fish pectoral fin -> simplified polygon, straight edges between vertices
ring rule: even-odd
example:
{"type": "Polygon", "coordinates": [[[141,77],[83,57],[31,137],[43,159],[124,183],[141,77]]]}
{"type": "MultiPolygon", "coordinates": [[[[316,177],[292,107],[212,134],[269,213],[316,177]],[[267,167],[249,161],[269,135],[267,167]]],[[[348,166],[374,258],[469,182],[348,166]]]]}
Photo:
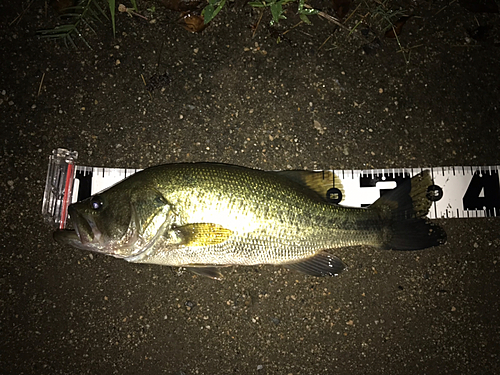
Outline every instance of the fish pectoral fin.
{"type": "Polygon", "coordinates": [[[182,245],[194,247],[216,245],[225,242],[233,233],[233,231],[225,228],[218,224],[206,223],[193,223],[173,228],[180,236],[182,241],[182,245]]]}
{"type": "Polygon", "coordinates": [[[221,280],[223,277],[219,269],[219,267],[211,266],[186,266],[185,268],[191,272],[195,274],[217,280],[221,280]]]}
{"type": "Polygon", "coordinates": [[[286,264],[285,267],[299,271],[308,275],[320,277],[329,276],[337,276],[345,267],[344,263],[337,257],[324,251],[317,254],[312,257],[299,261],[295,263],[286,264]]]}

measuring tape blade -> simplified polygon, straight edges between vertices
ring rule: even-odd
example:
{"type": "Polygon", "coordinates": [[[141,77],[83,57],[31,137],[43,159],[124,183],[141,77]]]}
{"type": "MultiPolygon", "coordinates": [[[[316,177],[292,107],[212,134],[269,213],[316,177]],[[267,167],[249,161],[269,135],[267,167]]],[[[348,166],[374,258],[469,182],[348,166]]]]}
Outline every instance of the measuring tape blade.
{"type": "MultiPolygon", "coordinates": [[[[499,176],[500,166],[451,166],[449,167],[405,168],[388,169],[313,171],[323,173],[323,178],[332,184],[330,188],[326,183],[324,192],[326,199],[333,203],[354,207],[367,207],[387,191],[392,189],[424,170],[430,170],[434,184],[428,189],[428,197],[432,202],[428,217],[432,219],[447,218],[461,218],[494,217],[500,216],[500,181],[499,176]]],[[[84,199],[112,186],[142,169],[93,167],[75,165],[77,153],[62,149],[56,149],[50,157],[43,203],[42,212],[47,222],[60,228],[65,228],[68,205],[84,199]]],[[[302,175],[305,171],[294,171],[302,175]]]]}

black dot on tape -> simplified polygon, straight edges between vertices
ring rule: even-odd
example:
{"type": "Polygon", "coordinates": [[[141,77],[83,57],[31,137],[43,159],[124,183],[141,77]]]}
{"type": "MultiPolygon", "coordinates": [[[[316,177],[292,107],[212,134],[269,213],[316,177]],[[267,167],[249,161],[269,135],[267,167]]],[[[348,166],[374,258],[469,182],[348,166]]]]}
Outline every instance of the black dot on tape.
{"type": "Polygon", "coordinates": [[[342,193],[338,188],[330,188],[326,193],[326,198],[328,202],[336,204],[340,203],[342,199],[343,198],[342,193]]]}
{"type": "Polygon", "coordinates": [[[427,195],[426,195],[429,200],[435,202],[435,201],[439,201],[443,196],[443,191],[441,187],[437,185],[430,185],[427,190],[427,195]]]}

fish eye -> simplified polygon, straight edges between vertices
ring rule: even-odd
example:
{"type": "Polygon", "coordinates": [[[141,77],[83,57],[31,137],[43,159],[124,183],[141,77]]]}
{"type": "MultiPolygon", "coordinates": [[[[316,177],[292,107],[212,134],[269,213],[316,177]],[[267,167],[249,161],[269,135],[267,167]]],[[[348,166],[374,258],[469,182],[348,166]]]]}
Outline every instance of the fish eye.
{"type": "Polygon", "coordinates": [[[102,208],[103,204],[102,198],[98,195],[92,197],[90,202],[91,208],[95,211],[96,211],[102,208]]]}

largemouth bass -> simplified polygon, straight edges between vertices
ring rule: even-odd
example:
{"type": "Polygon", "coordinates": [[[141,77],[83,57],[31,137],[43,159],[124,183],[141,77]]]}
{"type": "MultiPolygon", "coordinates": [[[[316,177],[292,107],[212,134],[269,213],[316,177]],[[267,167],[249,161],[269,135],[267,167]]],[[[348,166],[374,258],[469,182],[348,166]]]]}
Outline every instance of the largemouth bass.
{"type": "Polygon", "coordinates": [[[187,267],[196,273],[220,279],[219,266],[269,264],[282,265],[316,276],[337,275],[344,267],[343,262],[332,253],[335,249],[366,245],[382,249],[415,250],[436,246],[446,242],[446,234],[443,229],[425,218],[431,203],[427,198],[427,189],[432,183],[429,172],[425,171],[385,194],[368,208],[350,208],[329,203],[314,188],[315,172],[305,172],[304,178],[293,177],[286,172],[270,172],[223,164],[205,163],[166,164],[149,168],[135,174],[101,193],[69,206],[70,221],[74,230],[57,230],[53,237],[61,244],[106,254],[133,262],[187,267]]]}

